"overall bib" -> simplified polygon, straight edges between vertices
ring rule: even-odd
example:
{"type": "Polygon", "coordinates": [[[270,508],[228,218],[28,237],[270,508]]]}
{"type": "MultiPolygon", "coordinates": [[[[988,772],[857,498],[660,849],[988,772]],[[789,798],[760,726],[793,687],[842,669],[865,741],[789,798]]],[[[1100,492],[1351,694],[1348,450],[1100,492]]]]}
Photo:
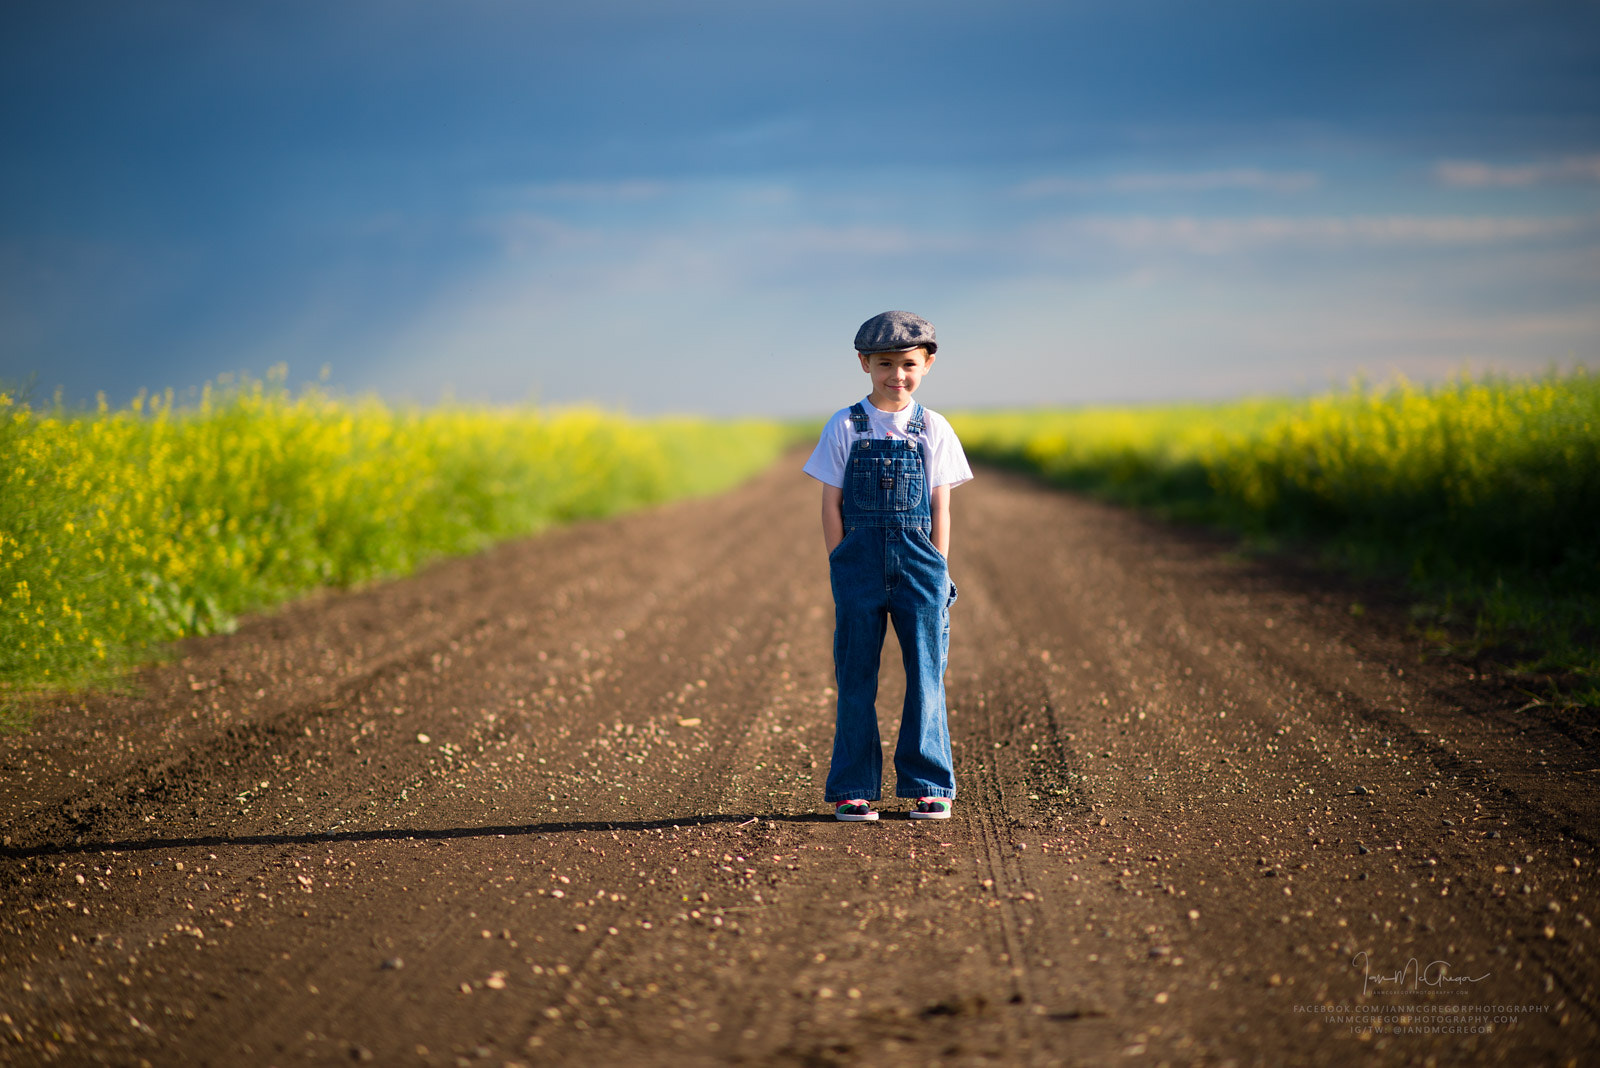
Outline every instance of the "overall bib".
{"type": "Polygon", "coordinates": [[[931,542],[931,493],[920,447],[925,411],[915,404],[907,432],[910,440],[871,439],[869,418],[860,402],[849,410],[855,438],[849,456],[842,502],[844,538],[830,556],[830,577],[836,609],[834,648],[837,690],[836,734],[824,798],[829,802],[880,798],[883,757],[876,711],[878,674],[887,620],[892,620],[902,650],[907,690],[894,758],[897,797],[955,797],[955,789],[944,695],[949,633],[949,608],[956,595],[944,557],[931,542]]]}

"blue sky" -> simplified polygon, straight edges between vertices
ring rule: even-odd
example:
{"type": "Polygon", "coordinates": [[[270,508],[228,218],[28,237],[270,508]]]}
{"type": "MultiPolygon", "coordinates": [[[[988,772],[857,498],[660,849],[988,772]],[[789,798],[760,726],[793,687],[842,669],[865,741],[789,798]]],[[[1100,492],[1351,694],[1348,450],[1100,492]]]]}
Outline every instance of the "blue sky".
{"type": "Polygon", "coordinates": [[[286,363],[295,382],[329,368],[335,386],[397,398],[599,403],[640,413],[816,414],[866,391],[848,348],[857,324],[886,307],[916,310],[938,325],[942,353],[920,396],[936,408],[1219,397],[1322,388],[1359,374],[1437,379],[1462,368],[1525,371],[1600,362],[1600,4],[1453,0],[885,2],[389,0],[247,3],[12,1],[0,23],[0,379],[37,378],[36,393],[112,399],[286,363]]]}

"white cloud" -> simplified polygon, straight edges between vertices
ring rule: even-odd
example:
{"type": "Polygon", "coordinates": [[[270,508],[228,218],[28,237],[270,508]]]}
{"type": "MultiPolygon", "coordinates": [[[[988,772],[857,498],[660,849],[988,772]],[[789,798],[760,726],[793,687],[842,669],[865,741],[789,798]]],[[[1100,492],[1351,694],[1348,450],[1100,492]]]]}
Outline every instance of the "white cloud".
{"type": "Polygon", "coordinates": [[[929,402],[938,409],[1164,400],[1317,391],[1338,387],[1359,374],[1380,382],[1395,374],[1431,382],[1464,370],[1536,373],[1550,366],[1597,365],[1595,342],[1600,336],[1600,303],[1583,303],[1514,312],[1461,291],[1450,268],[1408,283],[1406,272],[1362,269],[1321,274],[1315,280],[1289,275],[1243,278],[1202,270],[1170,272],[1154,281],[1108,275],[1097,279],[1023,278],[982,287],[928,313],[950,337],[929,402]]]}
{"type": "Polygon", "coordinates": [[[944,405],[1017,403],[1019,385],[1038,401],[1223,395],[1253,389],[1317,388],[1361,369],[1422,371],[1474,361],[1529,366],[1595,350],[1600,324],[1585,270],[1600,235],[1600,217],[1424,215],[1051,215],[1000,227],[954,218],[923,226],[893,218],[851,224],[808,211],[769,216],[699,210],[643,224],[606,213],[583,223],[551,209],[483,216],[477,222],[503,252],[391,321],[369,347],[384,354],[360,385],[428,400],[444,386],[467,398],[597,399],[643,411],[829,411],[857,387],[854,364],[833,360],[861,319],[885,307],[912,307],[937,321],[950,349],[929,402],[944,405]],[[1420,271],[1407,249],[1435,252],[1420,271]]]}
{"type": "Polygon", "coordinates": [[[1495,165],[1477,161],[1442,161],[1435,166],[1435,177],[1446,185],[1468,188],[1493,188],[1524,187],[1547,184],[1600,182],[1600,154],[1568,157],[1560,160],[1510,165],[1495,165]]]}
{"type": "Polygon", "coordinates": [[[959,231],[941,232],[905,226],[881,225],[851,225],[835,226],[815,224],[788,228],[783,227],[769,228],[752,235],[765,247],[781,251],[781,255],[789,259],[802,258],[815,254],[842,257],[907,256],[962,252],[978,247],[973,238],[959,231]]]}
{"type": "Polygon", "coordinates": [[[1209,254],[1221,254],[1273,246],[1331,247],[1420,245],[1435,246],[1500,243],[1576,235],[1594,230],[1600,221],[1591,217],[1394,216],[1262,216],[1227,218],[1183,216],[1088,216],[1062,219],[1039,228],[1039,240],[1048,245],[1072,242],[1094,241],[1133,251],[1168,250],[1209,254]]]}
{"type": "Polygon", "coordinates": [[[480,222],[478,229],[492,237],[509,258],[519,259],[534,255],[560,253],[570,256],[582,250],[596,248],[600,243],[600,235],[592,229],[586,229],[549,215],[524,212],[514,212],[480,222]]]}
{"type": "Polygon", "coordinates": [[[622,180],[603,182],[562,182],[520,186],[517,192],[530,199],[616,203],[636,202],[659,199],[669,192],[670,186],[664,182],[640,180],[622,180]]]}
{"type": "Polygon", "coordinates": [[[896,278],[978,268],[1007,275],[1066,260],[1092,264],[1096,255],[1172,253],[1208,256],[1245,255],[1295,248],[1309,251],[1380,250],[1529,245],[1574,238],[1600,238],[1600,216],[1329,215],[1065,215],[1045,217],[1002,228],[911,226],[892,222],[831,224],[815,221],[749,223],[732,219],[683,221],[649,226],[581,225],[545,214],[508,213],[481,221],[508,259],[548,289],[552,284],[568,292],[622,285],[669,291],[689,285],[728,289],[770,284],[813,286],[824,277],[836,284],[888,271],[896,278]]]}
{"type": "Polygon", "coordinates": [[[1047,177],[1034,180],[1016,187],[1015,192],[1022,197],[1038,197],[1106,192],[1126,194],[1170,192],[1200,192],[1229,189],[1279,193],[1301,192],[1316,187],[1320,180],[1318,174],[1301,171],[1270,171],[1253,168],[1226,169],[1186,172],[1136,172],[1096,178],[1047,177]]]}

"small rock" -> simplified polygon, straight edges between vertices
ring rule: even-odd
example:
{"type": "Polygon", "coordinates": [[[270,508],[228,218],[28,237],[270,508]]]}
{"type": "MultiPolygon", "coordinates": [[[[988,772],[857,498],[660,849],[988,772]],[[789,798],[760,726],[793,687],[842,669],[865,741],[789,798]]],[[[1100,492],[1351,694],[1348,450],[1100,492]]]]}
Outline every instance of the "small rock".
{"type": "Polygon", "coordinates": [[[369,1049],[363,1046],[355,1046],[350,1049],[350,1057],[354,1060],[364,1062],[368,1062],[374,1060],[374,1053],[369,1049]]]}
{"type": "Polygon", "coordinates": [[[380,966],[382,970],[400,970],[405,966],[402,958],[396,957],[392,957],[383,960],[380,966]]]}
{"type": "Polygon", "coordinates": [[[1366,855],[1370,853],[1370,850],[1365,845],[1357,843],[1357,853],[1361,855],[1366,855]]]}
{"type": "Polygon", "coordinates": [[[1366,796],[1372,792],[1365,786],[1359,785],[1354,788],[1353,793],[1358,796],[1366,796]]]}
{"type": "Polygon", "coordinates": [[[429,744],[431,740],[430,736],[425,733],[419,733],[416,735],[416,739],[419,744],[429,744]]]}

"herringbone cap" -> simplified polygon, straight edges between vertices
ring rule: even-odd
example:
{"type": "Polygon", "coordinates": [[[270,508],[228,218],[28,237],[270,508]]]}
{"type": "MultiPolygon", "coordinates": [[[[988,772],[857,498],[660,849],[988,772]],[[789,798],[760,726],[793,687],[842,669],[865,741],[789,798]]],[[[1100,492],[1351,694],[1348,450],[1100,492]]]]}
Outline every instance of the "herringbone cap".
{"type": "Polygon", "coordinates": [[[864,322],[855,336],[855,350],[860,353],[901,351],[921,346],[926,349],[929,355],[933,355],[937,348],[935,329],[928,321],[912,313],[892,310],[881,313],[864,322]]]}

